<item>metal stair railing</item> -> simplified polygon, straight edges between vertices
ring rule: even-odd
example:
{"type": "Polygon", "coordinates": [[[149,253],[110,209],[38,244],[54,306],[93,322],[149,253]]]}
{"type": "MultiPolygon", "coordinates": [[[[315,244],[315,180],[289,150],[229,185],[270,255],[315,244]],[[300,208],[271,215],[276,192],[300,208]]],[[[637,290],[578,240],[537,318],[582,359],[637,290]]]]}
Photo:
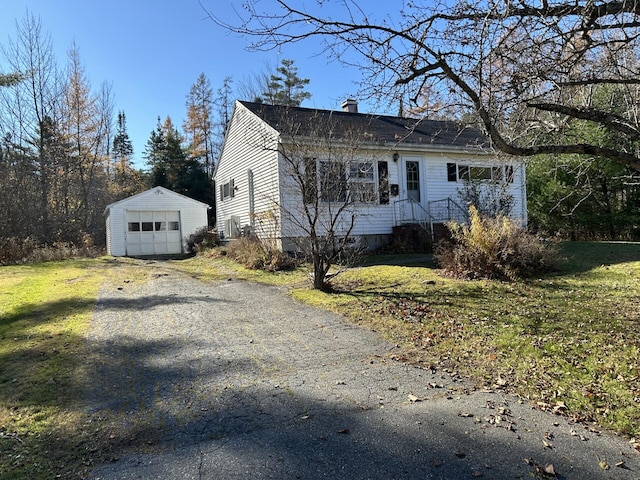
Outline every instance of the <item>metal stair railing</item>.
{"type": "Polygon", "coordinates": [[[446,223],[452,221],[460,223],[468,223],[469,220],[468,211],[462,207],[450,197],[443,199],[429,202],[428,205],[429,211],[432,219],[432,223],[446,223]]]}
{"type": "Polygon", "coordinates": [[[432,236],[432,228],[433,220],[431,215],[427,209],[418,202],[411,199],[402,199],[394,202],[394,219],[395,225],[409,224],[409,223],[418,225],[425,230],[428,234],[432,236]]]}

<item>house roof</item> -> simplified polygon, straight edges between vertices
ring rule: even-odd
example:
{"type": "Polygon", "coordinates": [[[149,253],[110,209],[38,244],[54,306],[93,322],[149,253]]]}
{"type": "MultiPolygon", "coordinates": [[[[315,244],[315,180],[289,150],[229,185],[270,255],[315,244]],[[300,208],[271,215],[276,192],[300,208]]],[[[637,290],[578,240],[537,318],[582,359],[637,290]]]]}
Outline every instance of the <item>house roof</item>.
{"type": "Polygon", "coordinates": [[[357,132],[365,137],[366,143],[397,146],[406,145],[416,146],[421,145],[473,149],[485,149],[490,147],[490,140],[480,130],[463,125],[457,122],[430,120],[347,112],[264,104],[244,101],[239,102],[281,134],[308,136],[318,134],[319,125],[326,125],[335,137],[346,136],[346,132],[357,132]]]}
{"type": "Polygon", "coordinates": [[[168,189],[161,186],[157,186],[150,189],[129,197],[120,200],[112,203],[106,206],[103,215],[107,215],[112,208],[121,204],[129,202],[134,199],[141,197],[148,196],[154,193],[159,194],[172,196],[176,198],[181,198],[189,201],[195,204],[199,204],[207,208],[212,208],[207,204],[199,201],[168,189]]]}

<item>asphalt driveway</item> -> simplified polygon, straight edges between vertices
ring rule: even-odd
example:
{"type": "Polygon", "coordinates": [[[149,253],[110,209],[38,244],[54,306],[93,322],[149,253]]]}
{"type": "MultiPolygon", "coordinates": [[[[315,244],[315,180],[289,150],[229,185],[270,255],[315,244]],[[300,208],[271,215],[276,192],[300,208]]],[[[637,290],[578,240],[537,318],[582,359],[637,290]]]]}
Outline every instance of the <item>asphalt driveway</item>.
{"type": "Polygon", "coordinates": [[[299,304],[277,288],[230,280],[208,284],[165,270],[150,262],[141,268],[158,269],[154,280],[146,284],[127,283],[101,291],[88,339],[92,353],[89,369],[94,381],[86,396],[87,410],[94,415],[117,413],[121,423],[116,427],[128,437],[124,455],[94,469],[91,479],[444,479],[491,478],[640,479],[640,457],[626,440],[533,408],[525,402],[493,392],[479,392],[441,372],[426,371],[391,360],[396,349],[376,334],[353,325],[337,315],[299,304]]]}

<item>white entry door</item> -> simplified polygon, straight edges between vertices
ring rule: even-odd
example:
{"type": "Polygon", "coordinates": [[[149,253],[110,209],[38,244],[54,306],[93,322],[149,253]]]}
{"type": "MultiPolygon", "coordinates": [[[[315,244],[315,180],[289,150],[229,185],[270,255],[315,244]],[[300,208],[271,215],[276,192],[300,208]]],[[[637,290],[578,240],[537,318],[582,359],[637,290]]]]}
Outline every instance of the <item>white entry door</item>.
{"type": "Polygon", "coordinates": [[[182,252],[180,216],[178,211],[126,211],[126,218],[127,229],[126,234],[126,249],[127,255],[132,256],[175,254],[182,252]]]}
{"type": "Polygon", "coordinates": [[[420,203],[421,198],[420,187],[420,165],[419,161],[413,160],[406,160],[405,165],[405,176],[406,182],[407,198],[415,202],[420,203]]]}
{"type": "Polygon", "coordinates": [[[403,221],[408,222],[424,220],[424,210],[421,206],[423,198],[423,192],[421,164],[421,157],[413,156],[415,157],[407,156],[403,158],[404,182],[404,191],[407,199],[402,203],[403,207],[403,221]]]}

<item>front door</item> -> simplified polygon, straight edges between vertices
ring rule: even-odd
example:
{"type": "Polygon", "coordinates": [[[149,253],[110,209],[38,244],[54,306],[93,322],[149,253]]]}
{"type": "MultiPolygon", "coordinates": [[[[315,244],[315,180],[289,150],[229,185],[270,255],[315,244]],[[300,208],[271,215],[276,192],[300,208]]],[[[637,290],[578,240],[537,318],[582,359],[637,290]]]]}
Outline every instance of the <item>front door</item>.
{"type": "Polygon", "coordinates": [[[409,156],[403,159],[404,173],[404,188],[406,193],[406,197],[402,203],[402,222],[407,223],[422,222],[425,218],[425,213],[424,209],[421,205],[422,198],[424,193],[421,183],[421,158],[416,156],[411,157],[409,156]]]}
{"type": "Polygon", "coordinates": [[[415,202],[420,203],[420,180],[419,161],[406,161],[406,182],[407,198],[415,202]]]}

